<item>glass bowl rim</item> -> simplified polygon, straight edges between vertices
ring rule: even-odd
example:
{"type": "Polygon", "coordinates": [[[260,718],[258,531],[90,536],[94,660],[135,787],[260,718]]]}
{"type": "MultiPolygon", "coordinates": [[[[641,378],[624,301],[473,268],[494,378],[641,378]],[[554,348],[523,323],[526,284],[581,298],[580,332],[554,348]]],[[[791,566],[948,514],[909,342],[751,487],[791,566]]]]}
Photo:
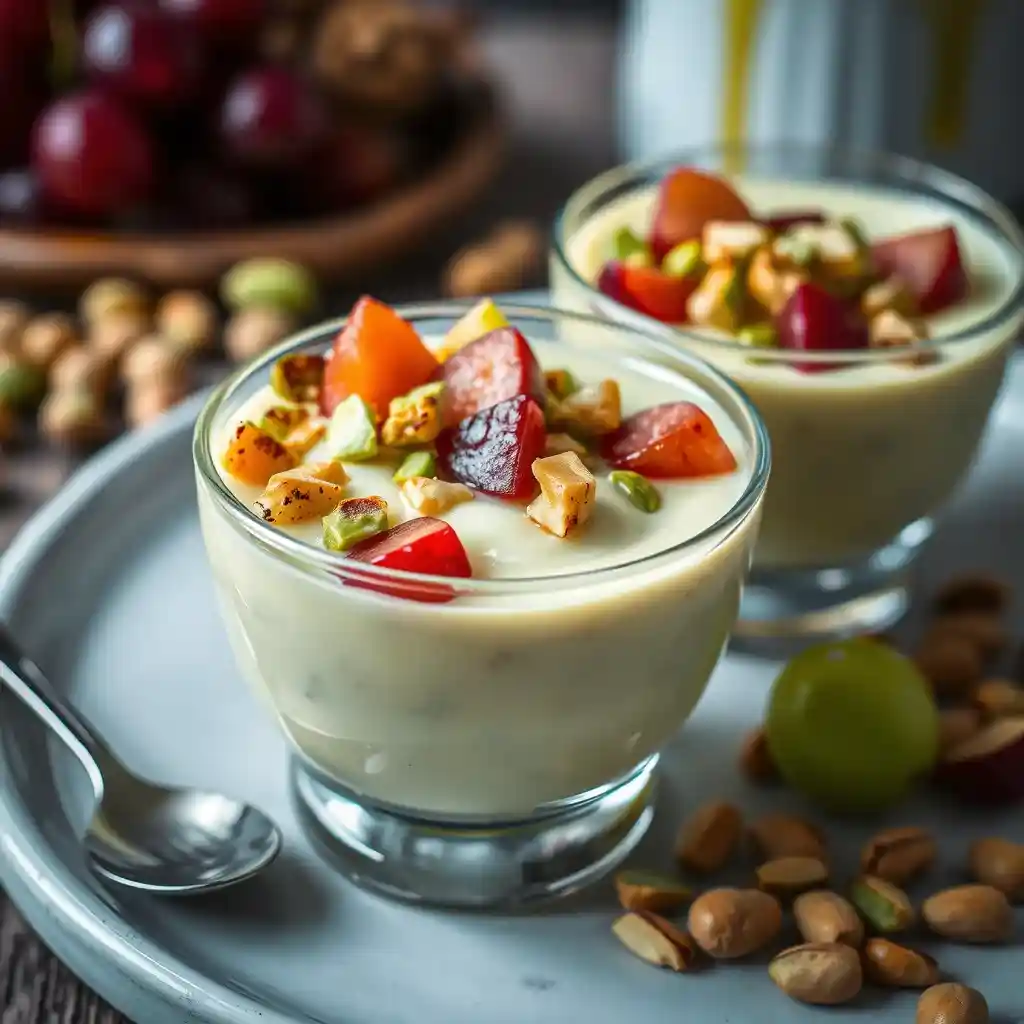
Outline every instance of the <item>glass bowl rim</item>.
{"type": "MultiPolygon", "coordinates": [[[[751,347],[712,332],[704,332],[687,325],[677,326],[665,323],[622,304],[598,290],[577,271],[566,254],[566,220],[574,204],[592,193],[600,201],[614,187],[629,186],[630,192],[660,180],[669,170],[688,165],[699,167],[711,156],[793,154],[866,164],[908,183],[930,185],[944,199],[954,201],[987,218],[990,228],[1018,254],[1021,270],[1011,292],[996,309],[964,328],[907,345],[882,348],[817,351],[795,351],[766,348],[756,350],[756,359],[765,363],[872,364],[930,356],[949,345],[962,343],[997,329],[1024,311],[1024,231],[1007,207],[972,182],[936,165],[887,151],[791,142],[767,144],[697,145],[652,159],[621,163],[587,180],[571,194],[555,216],[550,236],[551,251],[561,270],[586,291],[595,311],[611,308],[616,319],[631,325],[642,324],[679,344],[682,338],[733,354],[755,354],[751,347]]],[[[820,181],[845,180],[825,173],[820,181]]]]}
{"type": "MultiPolygon", "coordinates": [[[[320,322],[289,337],[257,359],[238,368],[214,388],[200,412],[193,432],[192,457],[204,484],[222,512],[251,539],[300,570],[328,572],[337,578],[396,584],[396,590],[413,589],[415,584],[442,586],[459,596],[475,595],[488,596],[578,588],[581,583],[599,582],[647,568],[656,568],[717,537],[715,548],[735,531],[757,507],[765,491],[771,464],[771,448],[767,429],[756,408],[740,387],[703,359],[675,349],[653,333],[601,317],[545,306],[501,302],[501,309],[515,326],[517,319],[557,321],[562,320],[641,335],[646,348],[671,360],[667,368],[676,372],[696,371],[698,387],[710,382],[735,405],[724,410],[741,430],[751,450],[750,477],[742,492],[723,515],[698,534],[650,554],[612,565],[555,575],[496,578],[460,578],[407,572],[361,563],[347,567],[345,555],[312,546],[261,520],[233,494],[219,473],[211,450],[212,428],[223,407],[237,392],[281,357],[332,338],[348,321],[348,315],[320,322]]],[[[478,303],[478,299],[396,304],[394,310],[415,325],[417,319],[456,319],[478,303]]],[[[635,357],[622,353],[614,357],[617,362],[635,357]]],[[[722,399],[712,392],[713,399],[721,404],[722,399]]]]}

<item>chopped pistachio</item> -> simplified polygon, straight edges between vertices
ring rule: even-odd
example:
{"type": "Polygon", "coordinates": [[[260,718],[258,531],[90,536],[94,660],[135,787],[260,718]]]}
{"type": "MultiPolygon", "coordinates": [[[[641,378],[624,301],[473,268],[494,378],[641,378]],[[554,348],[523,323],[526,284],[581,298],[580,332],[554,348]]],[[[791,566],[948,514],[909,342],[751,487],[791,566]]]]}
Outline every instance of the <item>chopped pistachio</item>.
{"type": "Polygon", "coordinates": [[[574,452],[566,452],[559,455],[538,459],[533,462],[532,471],[541,488],[541,495],[527,507],[526,515],[544,529],[558,537],[564,538],[574,529],[588,520],[594,505],[596,493],[596,479],[574,452]]]}
{"type": "Polygon", "coordinates": [[[661,268],[664,274],[672,277],[683,278],[701,274],[706,269],[702,257],[701,244],[697,239],[678,244],[663,257],[661,268]]]}
{"type": "Polygon", "coordinates": [[[811,267],[819,257],[820,253],[818,246],[814,241],[796,234],[785,234],[776,239],[773,245],[773,251],[779,257],[799,267],[806,268],[811,267]]]}
{"type": "Polygon", "coordinates": [[[432,382],[413,389],[407,394],[394,399],[390,403],[388,416],[381,429],[381,440],[385,445],[399,447],[432,442],[439,435],[442,425],[440,411],[440,397],[444,387],[443,382],[432,382]]]}
{"type": "Polygon", "coordinates": [[[281,358],[275,363],[270,375],[270,383],[273,390],[286,400],[298,403],[318,401],[323,382],[325,363],[323,356],[311,354],[293,354],[281,358]]]}
{"type": "Polygon", "coordinates": [[[418,451],[407,454],[393,476],[394,483],[401,485],[407,480],[416,477],[423,477],[428,478],[436,476],[436,460],[434,454],[428,451],[418,451]]]}
{"type": "Polygon", "coordinates": [[[621,424],[621,398],[618,383],[612,379],[607,379],[594,386],[580,388],[563,400],[549,400],[547,414],[550,427],[554,430],[581,434],[586,436],[607,434],[617,429],[621,424]]]}
{"type": "Polygon", "coordinates": [[[640,257],[642,261],[639,265],[651,266],[653,261],[648,244],[627,225],[616,230],[613,240],[613,258],[627,262],[634,257],[640,257]]]}
{"type": "Polygon", "coordinates": [[[485,298],[472,307],[447,333],[440,348],[435,354],[439,361],[443,361],[466,345],[497,329],[509,326],[509,322],[491,298],[485,298]]]}
{"type": "Polygon", "coordinates": [[[770,323],[758,323],[746,326],[740,329],[737,334],[737,340],[741,343],[752,347],[767,348],[777,347],[778,339],[777,329],[770,323]]]}
{"type": "Polygon", "coordinates": [[[555,369],[545,372],[544,376],[546,389],[558,399],[564,399],[578,390],[579,385],[572,373],[566,369],[555,369]]]}
{"type": "Polygon", "coordinates": [[[855,247],[859,251],[866,251],[870,249],[870,245],[859,223],[852,218],[840,218],[839,225],[850,239],[855,247]]]}
{"type": "Polygon", "coordinates": [[[282,442],[288,451],[295,457],[300,460],[323,439],[326,433],[326,424],[320,419],[310,417],[295,428],[284,437],[282,442]]]}
{"type": "Polygon", "coordinates": [[[690,318],[696,324],[731,332],[737,329],[741,320],[745,303],[744,269],[732,266],[712,267],[688,300],[687,307],[690,318]]]}
{"type": "Polygon", "coordinates": [[[809,279],[807,274],[802,270],[784,269],[779,266],[770,247],[766,246],[758,250],[751,259],[746,277],[746,284],[751,296],[773,316],[778,314],[799,285],[809,279]]]}
{"type": "Polygon", "coordinates": [[[869,320],[888,310],[904,316],[912,316],[915,311],[914,298],[904,282],[898,276],[892,276],[868,286],[862,295],[860,300],[861,310],[869,320]]]}
{"type": "Polygon", "coordinates": [[[404,481],[401,485],[402,496],[412,509],[426,516],[436,516],[441,515],[457,505],[474,500],[474,492],[464,484],[447,482],[431,478],[414,476],[404,481]]]}
{"type": "Polygon", "coordinates": [[[266,522],[278,525],[290,525],[325,516],[341,502],[348,476],[339,462],[324,462],[300,466],[277,473],[270,478],[262,494],[255,504],[255,510],[266,522]]]}
{"type": "Polygon", "coordinates": [[[704,226],[702,234],[702,249],[703,259],[709,264],[714,265],[725,261],[734,262],[748,258],[756,249],[768,242],[769,232],[766,226],[753,222],[709,221],[704,226]]]}
{"type": "Polygon", "coordinates": [[[274,406],[267,410],[258,425],[261,429],[272,436],[278,441],[283,443],[288,435],[299,426],[308,420],[309,414],[306,409],[296,406],[274,406]]]}
{"type": "Polygon", "coordinates": [[[31,408],[43,399],[46,389],[46,374],[40,368],[5,357],[0,363],[0,403],[10,408],[21,409],[31,408]]]}
{"type": "Polygon", "coordinates": [[[325,547],[329,550],[339,552],[347,551],[357,543],[388,530],[387,502],[380,496],[368,496],[345,499],[331,512],[322,518],[323,539],[325,547]]]}
{"type": "Polygon", "coordinates": [[[646,513],[653,513],[658,511],[662,505],[659,493],[655,487],[647,478],[636,472],[624,470],[617,470],[609,473],[609,482],[624,494],[629,501],[637,508],[646,513]]]}
{"type": "Polygon", "coordinates": [[[633,252],[622,260],[622,263],[629,267],[640,268],[649,268],[654,266],[653,258],[647,251],[642,252],[633,252]]]}
{"type": "Polygon", "coordinates": [[[361,461],[373,458],[378,454],[378,444],[375,413],[371,406],[358,395],[350,395],[337,406],[331,418],[327,431],[328,444],[335,458],[353,461],[361,461]]]}

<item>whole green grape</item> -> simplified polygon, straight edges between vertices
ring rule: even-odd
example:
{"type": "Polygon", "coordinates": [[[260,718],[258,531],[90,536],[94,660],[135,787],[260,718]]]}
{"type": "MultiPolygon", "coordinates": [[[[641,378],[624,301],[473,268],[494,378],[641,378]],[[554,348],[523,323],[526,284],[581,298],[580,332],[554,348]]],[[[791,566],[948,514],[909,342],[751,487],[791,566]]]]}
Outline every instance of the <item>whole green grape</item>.
{"type": "Polygon", "coordinates": [[[913,782],[932,768],[938,753],[939,726],[938,713],[928,684],[911,660],[878,641],[861,638],[812,646],[791,660],[776,679],[770,696],[765,728],[769,749],[782,777],[795,788],[830,810],[858,813],[881,810],[901,800],[913,782]]]}

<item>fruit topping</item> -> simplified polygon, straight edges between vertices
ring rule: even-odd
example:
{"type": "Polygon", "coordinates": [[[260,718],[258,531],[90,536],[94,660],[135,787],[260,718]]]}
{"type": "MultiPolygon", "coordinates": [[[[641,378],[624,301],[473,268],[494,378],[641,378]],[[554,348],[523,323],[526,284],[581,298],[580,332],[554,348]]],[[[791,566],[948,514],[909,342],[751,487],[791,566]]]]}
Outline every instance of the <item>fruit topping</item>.
{"type": "Polygon", "coordinates": [[[742,268],[727,264],[711,267],[690,297],[687,304],[688,319],[696,324],[734,333],[743,321],[746,304],[746,289],[742,268]]]}
{"type": "Polygon", "coordinates": [[[322,518],[323,543],[327,550],[338,552],[347,551],[358,543],[382,533],[388,529],[388,508],[386,500],[378,496],[366,496],[346,499],[340,502],[335,509],[322,518]]]}
{"type": "Polygon", "coordinates": [[[825,216],[821,210],[808,209],[775,212],[762,220],[765,225],[773,234],[783,234],[800,225],[807,224],[823,224],[826,220],[825,216]]]}
{"type": "Polygon", "coordinates": [[[650,245],[656,260],[660,262],[669,251],[681,243],[699,238],[706,223],[710,221],[748,221],[752,219],[750,211],[744,202],[731,186],[718,176],[691,168],[682,167],[672,172],[662,181],[657,198],[651,231],[650,245]]]}
{"type": "Polygon", "coordinates": [[[736,262],[747,258],[757,249],[769,241],[769,233],[765,227],[754,222],[710,221],[703,226],[701,252],[703,260],[710,265],[726,261],[736,262]]]}
{"type": "Polygon", "coordinates": [[[324,375],[324,360],[322,356],[310,354],[294,354],[278,359],[271,370],[270,381],[272,389],[285,400],[298,403],[313,403],[318,402],[324,375]]]}
{"type": "Polygon", "coordinates": [[[346,325],[339,333],[327,358],[320,402],[324,415],[331,415],[340,402],[351,395],[360,395],[380,416],[385,413],[391,400],[430,380],[438,366],[435,356],[424,345],[413,327],[386,305],[370,297],[364,297],[357,302],[346,325]]]}
{"type": "Polygon", "coordinates": [[[606,379],[596,385],[579,388],[563,399],[548,398],[548,420],[553,429],[584,437],[605,435],[618,429],[621,424],[621,398],[618,383],[612,379],[606,379]]]}
{"type": "Polygon", "coordinates": [[[699,283],[699,278],[672,276],[657,267],[639,267],[613,260],[604,266],[598,280],[598,289],[621,304],[665,323],[685,323],[687,319],[687,301],[699,283]]]}
{"type": "MultiPolygon", "coordinates": [[[[847,351],[867,348],[870,340],[868,322],[854,305],[837,297],[819,285],[807,282],[799,285],[779,314],[777,324],[780,347],[795,351],[847,351]]],[[[795,363],[794,367],[806,373],[838,368],[840,363],[795,363]]]]}
{"type": "Polygon", "coordinates": [[[483,409],[440,434],[437,440],[438,465],[445,475],[485,493],[505,498],[521,500],[531,498],[537,490],[531,471],[532,463],[543,453],[545,442],[545,428],[543,411],[533,397],[521,394],[483,409]]]}
{"type": "Polygon", "coordinates": [[[327,431],[328,446],[335,458],[350,461],[362,461],[376,457],[379,451],[374,410],[357,394],[353,394],[339,403],[332,414],[327,431]]]}
{"type": "Polygon", "coordinates": [[[300,460],[323,438],[326,428],[322,421],[318,418],[311,417],[307,409],[294,406],[274,406],[265,413],[259,424],[260,429],[269,434],[286,447],[295,458],[300,460]]]}
{"type": "Polygon", "coordinates": [[[935,313],[965,299],[969,292],[969,281],[962,259],[956,231],[952,226],[921,231],[880,241],[872,246],[872,255],[875,266],[884,275],[897,277],[904,282],[915,300],[918,311],[923,314],[935,313]]]}
{"type": "Polygon", "coordinates": [[[440,402],[444,386],[442,382],[432,382],[415,388],[406,395],[393,399],[390,404],[388,416],[381,428],[381,440],[385,445],[399,447],[430,443],[436,438],[441,428],[440,402]]]}
{"type": "Polygon", "coordinates": [[[446,334],[441,347],[436,354],[438,359],[443,362],[466,345],[497,329],[510,326],[503,313],[491,299],[485,298],[470,309],[446,334]]]}
{"type": "MultiPolygon", "coordinates": [[[[444,521],[429,517],[418,517],[354,545],[348,552],[349,559],[399,571],[457,578],[470,578],[472,571],[467,554],[454,529],[444,521]]],[[[349,578],[346,583],[394,596],[430,603],[451,601],[456,594],[447,586],[421,583],[404,584],[398,581],[381,582],[349,578]]]]}
{"type": "Polygon", "coordinates": [[[268,482],[262,494],[255,504],[255,511],[264,521],[277,525],[291,525],[323,517],[332,511],[342,499],[348,476],[338,461],[328,461],[304,465],[275,474],[268,482]]]}
{"type": "Polygon", "coordinates": [[[519,330],[510,326],[496,329],[461,348],[443,364],[441,374],[445,387],[443,402],[443,421],[446,426],[453,427],[469,416],[518,396],[530,396],[540,402],[544,396],[544,379],[536,359],[528,343],[519,330]]]}
{"type": "Polygon", "coordinates": [[[426,516],[439,516],[460,504],[473,500],[475,493],[463,484],[446,482],[428,477],[414,476],[403,481],[400,486],[403,498],[412,509],[426,516]]]}
{"type": "Polygon", "coordinates": [[[646,513],[653,513],[659,510],[661,503],[660,495],[654,485],[641,474],[627,470],[614,470],[609,475],[609,482],[618,490],[624,494],[627,499],[633,506],[646,513]]]}
{"type": "Polygon", "coordinates": [[[589,519],[596,499],[596,479],[574,452],[566,452],[558,455],[537,459],[533,462],[532,471],[541,488],[541,493],[526,509],[527,516],[547,531],[562,539],[589,519]]]}
{"type": "Polygon", "coordinates": [[[604,438],[601,451],[603,458],[616,469],[627,469],[651,478],[692,478],[732,473],[738,465],[735,458],[708,415],[694,403],[674,402],[655,406],[627,418],[618,430],[604,438]]]}
{"type": "Polygon", "coordinates": [[[236,428],[223,457],[223,466],[228,473],[243,483],[255,486],[265,486],[274,474],[294,468],[298,460],[274,437],[251,422],[244,422],[236,428]]]}
{"type": "Polygon", "coordinates": [[[424,478],[430,478],[435,477],[437,472],[436,459],[432,452],[425,451],[416,451],[407,455],[393,475],[393,481],[400,486],[406,481],[417,477],[424,478]]]}
{"type": "Polygon", "coordinates": [[[786,257],[777,255],[774,248],[763,247],[755,253],[749,263],[746,280],[746,284],[751,297],[772,316],[777,316],[781,311],[799,286],[809,280],[809,276],[805,269],[786,257]]]}

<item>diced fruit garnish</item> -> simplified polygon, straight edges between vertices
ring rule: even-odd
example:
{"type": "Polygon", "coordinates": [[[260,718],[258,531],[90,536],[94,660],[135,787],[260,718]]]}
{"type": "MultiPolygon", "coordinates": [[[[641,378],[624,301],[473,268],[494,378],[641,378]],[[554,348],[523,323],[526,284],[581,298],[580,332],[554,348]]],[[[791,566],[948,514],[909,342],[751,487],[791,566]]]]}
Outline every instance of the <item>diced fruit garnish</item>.
{"type": "Polygon", "coordinates": [[[681,243],[700,237],[704,226],[709,221],[748,221],[753,219],[749,209],[732,187],[720,177],[691,168],[682,167],[666,176],[659,189],[652,224],[650,243],[655,258],[659,263],[670,250],[681,243]]]}
{"type": "Polygon", "coordinates": [[[400,485],[406,481],[415,477],[424,477],[428,478],[436,476],[437,469],[435,456],[429,451],[417,451],[407,455],[393,475],[394,482],[400,485]]]}
{"type": "Polygon", "coordinates": [[[687,301],[699,283],[699,278],[686,278],[670,276],[656,267],[635,267],[614,261],[605,265],[599,276],[597,284],[600,291],[629,308],[666,323],[684,323],[687,319],[687,301]]]}
{"type": "Polygon", "coordinates": [[[541,493],[526,509],[527,516],[550,533],[562,538],[589,519],[595,502],[596,492],[596,479],[573,451],[535,460],[532,466],[533,474],[540,486],[541,493]]]}
{"type": "Polygon", "coordinates": [[[339,462],[329,461],[299,466],[276,474],[270,478],[263,493],[255,504],[255,511],[264,521],[277,525],[292,525],[325,516],[339,505],[349,478],[339,462]]]}
{"type": "MultiPolygon", "coordinates": [[[[869,343],[868,322],[855,305],[835,296],[815,283],[803,283],[794,292],[777,318],[779,343],[782,348],[798,351],[841,351],[865,349],[869,343]]],[[[839,368],[839,363],[807,363],[793,365],[805,373],[839,368]]]]}
{"type": "MultiPolygon", "coordinates": [[[[872,319],[869,327],[871,348],[898,348],[914,345],[928,338],[929,334],[925,325],[920,321],[909,319],[892,310],[885,310],[872,319]]],[[[900,359],[909,365],[923,365],[935,360],[937,354],[933,351],[922,351],[900,359]]]]}
{"type": "Polygon", "coordinates": [[[388,529],[388,508],[386,500],[378,495],[345,499],[331,512],[323,517],[322,524],[324,546],[328,550],[338,552],[347,551],[358,543],[382,533],[388,529]]]}
{"type": "Polygon", "coordinates": [[[444,386],[443,382],[432,382],[413,389],[408,394],[391,400],[388,416],[381,429],[381,440],[386,446],[399,447],[431,443],[441,430],[441,412],[440,403],[444,386]]]}
{"type": "Polygon", "coordinates": [[[782,234],[801,224],[823,224],[826,220],[824,213],[819,210],[809,209],[805,210],[782,211],[774,213],[762,220],[769,230],[776,234],[782,234]]]}
{"type": "Polygon", "coordinates": [[[735,471],[737,464],[736,459],[708,415],[697,405],[687,402],[675,402],[658,405],[629,417],[615,433],[606,437],[602,446],[602,455],[606,462],[618,469],[628,469],[652,479],[691,478],[725,474],[735,471]]]}
{"type": "Polygon", "coordinates": [[[653,513],[659,510],[661,506],[661,501],[659,493],[652,483],[639,473],[627,470],[614,470],[609,475],[609,482],[618,490],[622,492],[630,503],[640,510],[646,513],[653,513]]]}
{"type": "Polygon", "coordinates": [[[436,358],[423,343],[414,328],[389,307],[368,296],[356,302],[346,325],[338,335],[326,360],[320,402],[324,415],[331,415],[340,402],[351,395],[359,395],[380,415],[384,415],[391,400],[430,380],[438,366],[436,358]]]}
{"type": "Polygon", "coordinates": [[[912,316],[915,312],[914,300],[904,282],[894,275],[868,287],[863,294],[860,301],[861,310],[869,320],[886,310],[891,310],[905,316],[912,316]]]}
{"type": "Polygon", "coordinates": [[[311,354],[294,354],[280,358],[273,366],[270,376],[271,387],[277,394],[286,400],[298,403],[318,402],[323,383],[325,362],[323,356],[311,354]]]}
{"type": "Polygon", "coordinates": [[[541,455],[545,442],[544,414],[535,399],[527,395],[519,395],[488,407],[461,421],[457,427],[442,431],[437,440],[438,463],[443,474],[485,493],[509,499],[526,499],[532,497],[536,489],[531,472],[532,462],[541,455]]]}
{"type": "Polygon", "coordinates": [[[615,380],[607,379],[594,386],[583,387],[561,400],[550,400],[548,406],[548,419],[551,426],[556,429],[585,436],[595,436],[607,434],[617,429],[621,423],[621,399],[619,386],[615,380]]]}
{"type": "Polygon", "coordinates": [[[457,505],[473,500],[475,493],[462,483],[452,483],[431,478],[415,476],[404,481],[401,485],[402,496],[412,509],[426,516],[439,516],[457,505]]]}
{"type": "Polygon", "coordinates": [[[705,262],[712,265],[726,261],[733,262],[747,258],[755,250],[769,241],[769,233],[767,228],[755,222],[723,221],[714,220],[706,223],[703,228],[701,247],[702,257],[705,262]]]}
{"type": "Polygon", "coordinates": [[[620,227],[613,236],[612,259],[634,262],[638,265],[650,265],[653,261],[652,255],[646,242],[629,227],[620,227]]]}
{"type": "MultiPolygon", "coordinates": [[[[349,552],[350,559],[395,570],[456,578],[469,578],[472,574],[468,556],[454,529],[444,521],[429,517],[419,517],[408,521],[354,546],[349,552]]],[[[451,600],[455,595],[451,589],[443,585],[384,583],[374,581],[349,579],[349,584],[396,596],[424,602],[443,602],[451,600]]]]}
{"type": "Polygon", "coordinates": [[[693,323],[733,333],[743,320],[746,303],[746,289],[742,268],[729,265],[711,267],[687,303],[688,317],[693,323]]]}
{"type": "Polygon", "coordinates": [[[293,468],[297,462],[293,455],[275,438],[248,420],[237,427],[224,455],[222,463],[225,470],[242,483],[262,487],[277,473],[293,468]]]}
{"type": "Polygon", "coordinates": [[[442,404],[444,425],[452,427],[468,416],[517,396],[531,396],[540,402],[544,396],[544,380],[538,363],[528,343],[519,330],[513,327],[501,327],[466,345],[444,363],[441,372],[445,388],[442,404]]]}
{"type": "Polygon", "coordinates": [[[918,311],[923,314],[934,313],[964,300],[969,294],[969,279],[963,264],[956,232],[952,225],[944,228],[921,231],[880,241],[871,248],[876,269],[886,275],[895,275],[905,282],[916,302],[918,311]]]}
{"type": "Polygon", "coordinates": [[[809,279],[806,271],[793,265],[788,268],[782,265],[783,261],[776,258],[769,247],[763,247],[754,254],[749,265],[746,282],[750,296],[770,314],[774,316],[779,313],[799,285],[809,279]]]}
{"type": "Polygon", "coordinates": [[[760,348],[772,348],[778,345],[778,333],[774,325],[769,323],[756,323],[741,328],[737,333],[737,340],[742,344],[760,348]]]}
{"type": "Polygon", "coordinates": [[[497,305],[489,298],[485,298],[470,309],[447,333],[441,347],[436,353],[438,360],[442,362],[469,343],[478,339],[496,329],[509,326],[509,323],[497,305]]]}
{"type": "Polygon", "coordinates": [[[546,456],[558,455],[567,452],[573,452],[582,458],[588,454],[587,448],[577,440],[568,434],[564,433],[548,433],[546,440],[544,452],[546,456]]]}
{"type": "Polygon", "coordinates": [[[544,372],[545,385],[548,392],[558,399],[564,399],[577,390],[579,385],[570,371],[563,369],[556,369],[544,372]]]}
{"type": "Polygon", "coordinates": [[[376,457],[379,449],[376,429],[375,412],[359,395],[353,394],[343,400],[335,407],[328,427],[327,438],[331,453],[335,458],[352,461],[362,461],[376,457]]]}
{"type": "Polygon", "coordinates": [[[706,269],[702,253],[702,247],[700,241],[692,240],[676,246],[666,254],[661,263],[661,269],[663,273],[671,277],[680,278],[687,278],[701,275],[706,269]]]}

